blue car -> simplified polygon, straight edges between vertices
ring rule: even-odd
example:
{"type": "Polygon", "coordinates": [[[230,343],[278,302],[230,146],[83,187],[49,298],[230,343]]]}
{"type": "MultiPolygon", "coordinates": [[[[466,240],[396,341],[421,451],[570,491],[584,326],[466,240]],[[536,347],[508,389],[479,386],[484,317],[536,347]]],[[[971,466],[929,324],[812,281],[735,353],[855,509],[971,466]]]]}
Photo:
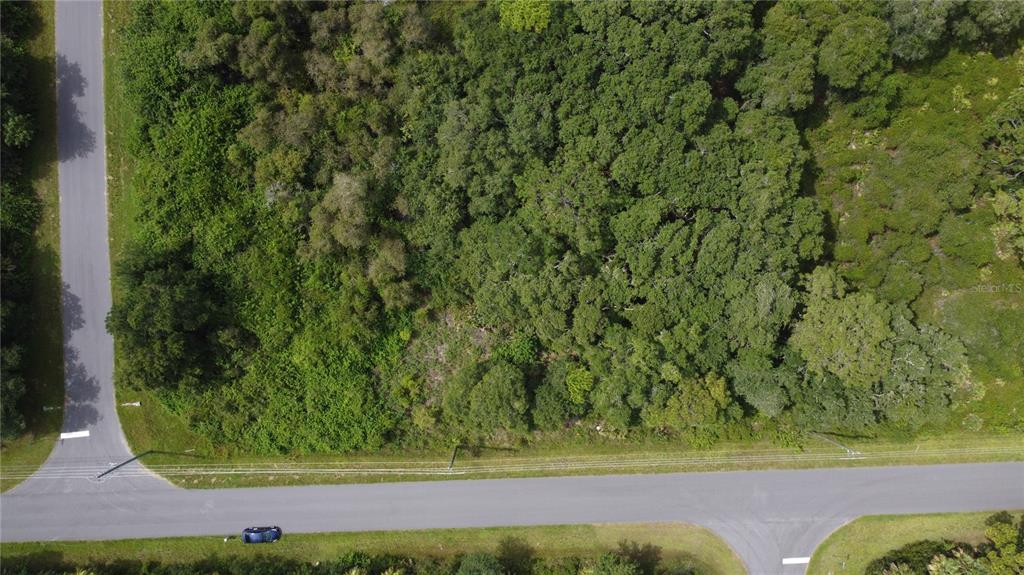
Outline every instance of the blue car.
{"type": "Polygon", "coordinates": [[[250,527],[243,530],[242,537],[243,543],[270,543],[277,542],[281,538],[283,533],[280,527],[275,526],[271,527],[250,527]]]}

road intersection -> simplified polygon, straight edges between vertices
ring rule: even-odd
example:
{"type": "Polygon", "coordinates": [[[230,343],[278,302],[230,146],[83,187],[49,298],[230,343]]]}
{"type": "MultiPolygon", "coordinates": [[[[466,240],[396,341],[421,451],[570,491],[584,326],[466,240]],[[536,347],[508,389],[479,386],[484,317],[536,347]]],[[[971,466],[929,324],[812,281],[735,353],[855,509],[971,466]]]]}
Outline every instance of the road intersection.
{"type": "Polygon", "coordinates": [[[60,441],[40,471],[0,499],[0,541],[103,539],[229,534],[251,524],[278,524],[289,532],[303,532],[611,522],[685,521],[709,527],[732,545],[752,573],[803,573],[803,561],[830,532],[856,517],[868,514],[992,510],[1024,507],[1024,462],[956,465],[451,481],[245,489],[189,490],[177,488],[134,461],[100,479],[81,470],[105,469],[132,457],[117,419],[113,380],[113,343],[103,324],[111,303],[106,197],[105,134],[103,115],[103,78],[102,5],[97,2],[58,2],[56,20],[59,160],[66,396],[64,432],[72,435],[60,441]]]}

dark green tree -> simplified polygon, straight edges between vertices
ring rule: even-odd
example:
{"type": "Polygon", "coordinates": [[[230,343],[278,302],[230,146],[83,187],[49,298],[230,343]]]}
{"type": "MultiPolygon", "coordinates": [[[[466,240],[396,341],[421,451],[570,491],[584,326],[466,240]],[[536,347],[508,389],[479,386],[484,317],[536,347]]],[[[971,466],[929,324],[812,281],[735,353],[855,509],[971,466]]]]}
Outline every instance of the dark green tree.
{"type": "Polygon", "coordinates": [[[946,36],[948,15],[955,4],[949,0],[890,0],[888,4],[888,18],[892,36],[891,47],[893,55],[902,61],[913,62],[923,60],[932,55],[946,36]]]}
{"type": "Polygon", "coordinates": [[[523,375],[517,368],[505,362],[497,362],[488,369],[479,382],[473,387],[469,397],[469,412],[470,420],[481,432],[488,434],[503,431],[511,433],[523,433],[526,429],[526,415],[528,406],[523,375]]]}
{"type": "MultiPolygon", "coordinates": [[[[123,348],[125,360],[119,364],[121,380],[136,387],[199,389],[217,382],[221,375],[214,364],[217,354],[224,313],[221,302],[214,301],[218,288],[211,277],[192,267],[187,246],[173,251],[155,252],[139,247],[124,255],[116,269],[116,276],[126,293],[111,310],[107,320],[107,327],[123,348]]],[[[237,339],[224,334],[226,344],[238,343],[237,339]]]]}
{"type": "Polygon", "coordinates": [[[463,556],[460,561],[457,575],[503,575],[505,571],[499,559],[493,555],[488,553],[474,553],[463,556]]]}
{"type": "Polygon", "coordinates": [[[40,218],[41,207],[30,179],[36,158],[28,151],[35,132],[35,108],[40,96],[32,92],[30,75],[32,60],[26,45],[31,31],[38,28],[39,16],[35,5],[24,3],[3,3],[0,7],[0,98],[0,212],[0,328],[3,337],[0,352],[0,437],[6,440],[16,437],[25,429],[25,419],[20,401],[27,391],[23,361],[32,323],[30,303],[33,296],[31,268],[35,230],[40,218]]]}
{"type": "Polygon", "coordinates": [[[765,16],[761,33],[763,37],[760,61],[750,68],[738,86],[746,96],[768,110],[783,112],[800,112],[812,103],[816,76],[818,48],[823,38],[832,27],[839,16],[839,4],[829,3],[783,1],[772,6],[765,16]]]}
{"type": "Polygon", "coordinates": [[[888,45],[889,28],[885,21],[875,17],[851,12],[841,16],[835,23],[821,44],[818,65],[819,71],[827,77],[830,85],[840,89],[870,92],[879,87],[891,67],[888,45]]]}

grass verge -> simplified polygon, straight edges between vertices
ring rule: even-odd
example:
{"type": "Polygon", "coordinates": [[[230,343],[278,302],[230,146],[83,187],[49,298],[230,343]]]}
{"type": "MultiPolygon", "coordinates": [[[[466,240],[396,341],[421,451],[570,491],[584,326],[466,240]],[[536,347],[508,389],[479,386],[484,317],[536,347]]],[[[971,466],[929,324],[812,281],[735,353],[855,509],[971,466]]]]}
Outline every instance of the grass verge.
{"type": "Polygon", "coordinates": [[[37,95],[36,130],[30,149],[31,180],[41,203],[41,217],[36,229],[31,258],[31,278],[32,286],[31,315],[35,319],[25,347],[26,396],[21,400],[26,422],[26,433],[17,439],[3,444],[0,450],[3,472],[0,478],[0,492],[13,487],[42,464],[50,453],[61,425],[64,387],[63,382],[60,253],[59,200],[56,135],[55,47],[55,4],[51,0],[34,3],[39,17],[37,34],[29,41],[31,92],[37,95]]]}
{"type": "Polygon", "coordinates": [[[985,519],[992,515],[993,511],[973,513],[954,513],[907,515],[884,515],[859,518],[837,530],[817,548],[808,567],[807,575],[820,575],[863,574],[869,563],[887,552],[913,542],[927,539],[948,540],[977,544],[985,540],[985,519]]]}
{"type": "Polygon", "coordinates": [[[702,573],[722,575],[738,575],[745,572],[740,560],[726,543],[708,530],[688,524],[664,523],[660,524],[605,524],[587,525],[342,533],[288,534],[276,545],[244,546],[235,538],[225,544],[220,537],[201,537],[84,542],[63,542],[17,543],[0,545],[5,561],[16,563],[27,561],[71,562],[77,565],[119,560],[186,563],[209,557],[252,557],[258,555],[310,561],[329,560],[352,550],[379,555],[389,554],[419,558],[442,558],[470,552],[496,552],[502,540],[519,539],[527,544],[538,558],[594,557],[615,549],[620,541],[626,540],[660,547],[664,564],[690,563],[702,573]]]}
{"type": "Polygon", "coordinates": [[[845,446],[857,452],[851,456],[845,450],[822,439],[811,439],[805,448],[780,448],[766,443],[741,443],[719,446],[713,451],[701,451],[666,442],[594,442],[511,448],[504,446],[479,446],[460,448],[453,467],[449,469],[452,451],[394,452],[352,455],[258,456],[227,456],[212,446],[207,439],[191,432],[185,422],[165,408],[149,393],[122,390],[123,401],[141,401],[141,407],[119,407],[119,417],[134,453],[146,453],[141,460],[146,466],[181,487],[201,488],[446,479],[731,470],[748,469],[865,466],[1019,460],[1024,459],[1024,437],[1017,435],[950,434],[903,442],[885,441],[843,441],[845,446]]]}
{"type": "MultiPolygon", "coordinates": [[[[121,49],[116,31],[125,27],[131,18],[132,2],[105,1],[103,7],[104,29],[104,57],[105,119],[107,155],[107,182],[110,253],[111,262],[117,262],[122,254],[127,239],[131,237],[138,210],[136,198],[132,193],[131,176],[134,172],[133,158],[129,150],[129,136],[132,124],[132,119],[126,101],[119,58],[121,49]]],[[[113,286],[113,298],[119,298],[116,281],[113,286]]]]}

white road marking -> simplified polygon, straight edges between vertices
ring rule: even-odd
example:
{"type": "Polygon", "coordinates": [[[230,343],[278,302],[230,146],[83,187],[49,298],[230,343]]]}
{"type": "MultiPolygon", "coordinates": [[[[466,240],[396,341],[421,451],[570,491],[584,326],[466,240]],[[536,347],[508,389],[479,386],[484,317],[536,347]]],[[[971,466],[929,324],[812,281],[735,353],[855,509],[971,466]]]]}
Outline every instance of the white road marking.
{"type": "Polygon", "coordinates": [[[60,434],[60,439],[67,439],[78,438],[89,437],[90,433],[89,430],[84,430],[82,431],[68,432],[60,434]]]}
{"type": "Polygon", "coordinates": [[[811,557],[792,557],[790,558],[782,558],[782,565],[792,565],[809,564],[811,557]]]}

